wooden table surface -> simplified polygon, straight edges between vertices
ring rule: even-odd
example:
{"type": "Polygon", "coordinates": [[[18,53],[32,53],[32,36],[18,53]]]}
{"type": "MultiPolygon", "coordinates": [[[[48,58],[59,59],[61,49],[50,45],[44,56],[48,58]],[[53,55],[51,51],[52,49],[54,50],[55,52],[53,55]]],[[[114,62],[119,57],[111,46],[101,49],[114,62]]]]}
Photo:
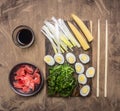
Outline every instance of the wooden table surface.
{"type": "Polygon", "coordinates": [[[0,111],[120,111],[120,0],[0,0],[0,111]],[[43,58],[45,54],[45,38],[40,30],[43,25],[44,20],[47,20],[54,16],[57,18],[62,18],[66,20],[71,20],[70,13],[74,13],[77,15],[83,20],[92,20],[93,24],[92,32],[94,37],[93,46],[93,53],[92,59],[93,65],[96,69],[97,59],[97,22],[99,18],[101,21],[101,47],[100,70],[100,96],[98,99],[96,96],[96,75],[93,79],[93,92],[90,98],[85,98],[78,97],[62,98],[53,98],[47,97],[46,90],[46,83],[45,82],[44,86],[43,90],[35,96],[31,97],[23,97],[19,96],[12,91],[9,85],[8,79],[9,73],[12,67],[18,63],[24,62],[28,62],[34,64],[39,67],[44,75],[44,83],[46,80],[45,67],[45,63],[43,62],[43,58]],[[30,48],[24,49],[19,48],[15,46],[12,40],[12,32],[17,25],[25,25],[30,26],[33,30],[35,34],[35,43],[30,48]],[[105,47],[105,22],[106,18],[108,21],[109,37],[108,44],[109,42],[108,67],[108,94],[107,98],[104,98],[104,67],[105,55],[104,51],[105,47]]]}

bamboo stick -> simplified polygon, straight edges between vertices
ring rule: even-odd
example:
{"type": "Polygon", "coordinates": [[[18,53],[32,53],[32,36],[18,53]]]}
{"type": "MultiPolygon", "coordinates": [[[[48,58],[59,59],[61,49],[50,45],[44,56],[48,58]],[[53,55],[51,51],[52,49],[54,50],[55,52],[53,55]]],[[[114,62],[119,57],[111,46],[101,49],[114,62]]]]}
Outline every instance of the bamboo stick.
{"type": "Polygon", "coordinates": [[[98,18],[98,41],[97,45],[98,43],[97,50],[97,92],[96,96],[99,97],[99,79],[100,69],[99,71],[100,65],[100,20],[98,18]]]}
{"type": "Polygon", "coordinates": [[[105,78],[104,91],[104,97],[107,97],[107,80],[108,66],[108,21],[106,19],[106,29],[105,42],[105,78]]]}

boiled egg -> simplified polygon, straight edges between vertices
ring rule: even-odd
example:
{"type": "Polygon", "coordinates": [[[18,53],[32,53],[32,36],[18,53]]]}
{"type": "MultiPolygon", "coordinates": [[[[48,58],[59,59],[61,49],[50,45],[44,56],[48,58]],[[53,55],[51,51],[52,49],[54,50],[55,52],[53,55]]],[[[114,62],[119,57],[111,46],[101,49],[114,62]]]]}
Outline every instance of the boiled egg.
{"type": "Polygon", "coordinates": [[[87,79],[85,75],[84,74],[80,74],[79,76],[78,74],[78,82],[81,84],[86,84],[87,83],[87,79]]]}
{"type": "Polygon", "coordinates": [[[80,95],[85,97],[86,96],[90,93],[90,86],[88,85],[83,86],[80,90],[80,95]]]}
{"type": "Polygon", "coordinates": [[[90,57],[86,54],[80,54],[79,57],[80,61],[85,64],[89,62],[90,61],[90,57]]]}
{"type": "Polygon", "coordinates": [[[86,71],[86,75],[89,79],[90,78],[94,77],[95,73],[95,68],[93,67],[89,67],[86,71]]]}
{"type": "Polygon", "coordinates": [[[68,63],[73,64],[76,62],[76,58],[74,54],[72,53],[67,53],[66,55],[66,59],[68,63]]]}
{"type": "Polygon", "coordinates": [[[54,55],[54,60],[59,64],[63,64],[64,62],[64,58],[62,54],[58,53],[54,55]]]}
{"type": "Polygon", "coordinates": [[[56,63],[55,62],[52,56],[50,55],[46,55],[44,58],[45,63],[46,63],[51,66],[52,66],[56,63]]]}
{"type": "Polygon", "coordinates": [[[81,63],[75,63],[75,67],[76,73],[80,74],[84,73],[85,68],[84,67],[81,63]]]}

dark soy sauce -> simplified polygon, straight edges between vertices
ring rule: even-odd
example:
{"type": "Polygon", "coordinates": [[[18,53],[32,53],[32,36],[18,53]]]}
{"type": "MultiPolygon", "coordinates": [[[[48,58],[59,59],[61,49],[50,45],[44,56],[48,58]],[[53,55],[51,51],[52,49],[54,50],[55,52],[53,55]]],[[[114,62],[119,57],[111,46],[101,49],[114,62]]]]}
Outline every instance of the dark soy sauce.
{"type": "Polygon", "coordinates": [[[18,41],[21,45],[25,45],[29,44],[32,40],[32,38],[33,36],[31,31],[27,29],[23,29],[21,30],[20,30],[17,36],[18,37],[18,41]]]}

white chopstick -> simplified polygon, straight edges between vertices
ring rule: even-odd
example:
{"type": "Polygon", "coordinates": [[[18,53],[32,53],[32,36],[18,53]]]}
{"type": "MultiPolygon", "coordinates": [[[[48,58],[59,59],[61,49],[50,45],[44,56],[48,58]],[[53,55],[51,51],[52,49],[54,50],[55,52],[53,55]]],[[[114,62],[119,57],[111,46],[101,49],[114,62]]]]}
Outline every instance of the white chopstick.
{"type": "Polygon", "coordinates": [[[99,97],[99,76],[100,70],[99,72],[100,64],[100,20],[98,18],[98,41],[97,45],[98,43],[97,50],[97,92],[96,96],[99,97]]]}
{"type": "Polygon", "coordinates": [[[90,29],[92,35],[92,21],[90,19],[90,29]]]}
{"type": "Polygon", "coordinates": [[[105,77],[104,90],[104,97],[107,97],[107,80],[108,66],[108,21],[106,19],[106,29],[105,42],[105,77]]]}

